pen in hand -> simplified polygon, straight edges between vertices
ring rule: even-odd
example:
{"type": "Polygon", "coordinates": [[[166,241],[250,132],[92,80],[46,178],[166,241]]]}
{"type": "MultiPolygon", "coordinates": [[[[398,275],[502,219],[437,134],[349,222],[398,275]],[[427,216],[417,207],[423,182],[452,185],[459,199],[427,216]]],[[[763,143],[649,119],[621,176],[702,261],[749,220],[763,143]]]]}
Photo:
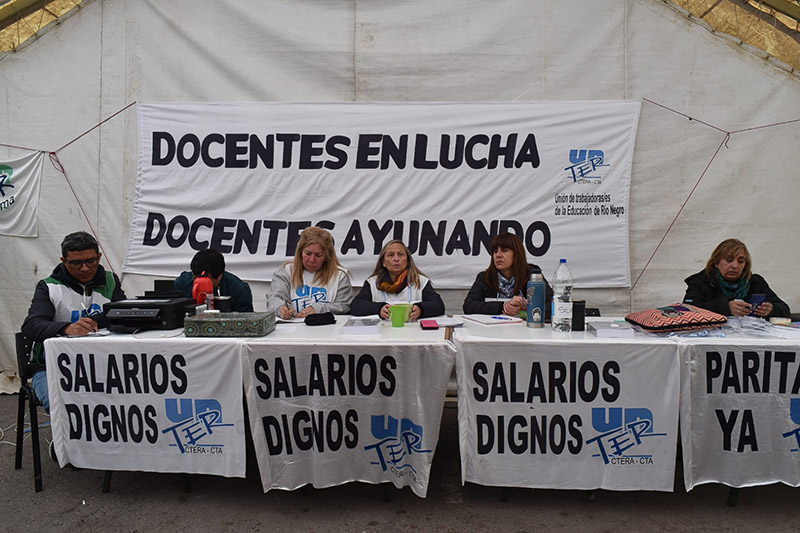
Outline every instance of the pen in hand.
{"type": "Polygon", "coordinates": [[[289,318],[290,318],[294,317],[295,313],[293,308],[292,306],[292,302],[288,298],[284,298],[285,306],[287,309],[289,313],[289,318]]]}
{"type": "Polygon", "coordinates": [[[82,302],[83,316],[78,322],[81,322],[85,323],[88,328],[86,334],[90,334],[98,331],[98,326],[96,321],[91,318],[94,314],[100,314],[95,310],[92,314],[87,308],[85,302],[82,302]],[[83,318],[90,319],[85,321],[84,321],[83,318]]]}

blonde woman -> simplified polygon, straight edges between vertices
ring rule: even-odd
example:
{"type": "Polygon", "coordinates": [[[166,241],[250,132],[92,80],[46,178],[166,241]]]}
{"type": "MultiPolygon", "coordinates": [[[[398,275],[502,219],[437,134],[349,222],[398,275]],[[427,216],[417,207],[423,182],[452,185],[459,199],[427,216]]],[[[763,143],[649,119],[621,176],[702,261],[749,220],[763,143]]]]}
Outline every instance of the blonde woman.
{"type": "Polygon", "coordinates": [[[352,302],[351,311],[353,315],[362,316],[378,314],[384,319],[389,319],[390,303],[409,303],[413,304],[410,320],[444,315],[445,306],[429,279],[417,268],[407,247],[400,240],[392,240],[382,248],[373,274],[365,282],[361,291],[352,302]]]}
{"type": "Polygon", "coordinates": [[[331,312],[335,314],[347,314],[350,310],[350,302],[354,294],[349,272],[339,264],[336,254],[333,239],[329,232],[319,227],[309,227],[302,232],[296,250],[294,260],[286,263],[273,274],[270,293],[267,297],[267,311],[274,311],[282,319],[302,318],[315,313],[331,312]]]}

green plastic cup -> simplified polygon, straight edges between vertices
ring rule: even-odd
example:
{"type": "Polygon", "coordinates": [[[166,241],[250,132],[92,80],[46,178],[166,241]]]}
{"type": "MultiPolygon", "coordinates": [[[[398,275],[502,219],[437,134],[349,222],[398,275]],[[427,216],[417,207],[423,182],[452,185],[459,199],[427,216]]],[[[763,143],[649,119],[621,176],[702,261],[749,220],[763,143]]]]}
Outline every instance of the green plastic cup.
{"type": "Polygon", "coordinates": [[[406,319],[406,309],[401,305],[392,305],[390,308],[390,315],[392,327],[404,327],[406,319]]]}

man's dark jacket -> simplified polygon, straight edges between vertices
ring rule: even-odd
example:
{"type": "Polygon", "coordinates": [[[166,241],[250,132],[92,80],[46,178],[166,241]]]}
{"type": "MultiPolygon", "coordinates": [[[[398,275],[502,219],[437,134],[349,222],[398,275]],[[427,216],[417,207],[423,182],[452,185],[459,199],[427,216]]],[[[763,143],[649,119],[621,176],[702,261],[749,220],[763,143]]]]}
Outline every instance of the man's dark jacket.
{"type": "Polygon", "coordinates": [[[107,319],[102,313],[102,302],[124,300],[125,295],[121,287],[121,283],[116,275],[99,266],[96,274],[92,280],[84,285],[69,274],[64,264],[60,262],[49,277],[38,282],[27,316],[22,326],[22,332],[37,342],[32,361],[32,368],[34,372],[44,369],[44,356],[41,343],[47,339],[62,334],[69,324],[75,322],[88,311],[91,318],[102,328],[108,325],[107,319]],[[66,303],[73,311],[72,316],[57,316],[57,306],[66,303]]]}

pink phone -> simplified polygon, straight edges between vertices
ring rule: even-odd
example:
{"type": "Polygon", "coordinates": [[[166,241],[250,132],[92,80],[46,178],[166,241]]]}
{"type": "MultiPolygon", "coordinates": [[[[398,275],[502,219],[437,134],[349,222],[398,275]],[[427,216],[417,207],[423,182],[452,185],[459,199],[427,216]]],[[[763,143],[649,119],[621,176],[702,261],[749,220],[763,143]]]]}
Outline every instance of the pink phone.
{"type": "Polygon", "coordinates": [[[427,319],[423,320],[420,320],[419,323],[420,323],[421,329],[430,330],[434,330],[439,329],[439,324],[434,320],[427,319]]]}

